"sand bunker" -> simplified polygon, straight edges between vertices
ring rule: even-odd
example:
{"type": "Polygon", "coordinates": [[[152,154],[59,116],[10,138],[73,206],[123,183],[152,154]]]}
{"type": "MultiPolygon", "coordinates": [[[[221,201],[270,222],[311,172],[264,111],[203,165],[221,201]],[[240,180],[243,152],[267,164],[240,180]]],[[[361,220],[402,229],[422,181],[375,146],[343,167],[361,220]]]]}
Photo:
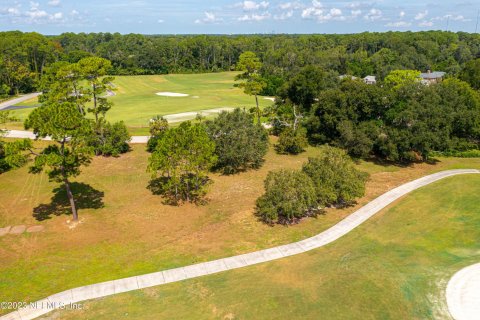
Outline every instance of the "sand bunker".
{"type": "Polygon", "coordinates": [[[170,97],[186,97],[190,95],[188,94],[179,93],[167,92],[159,92],[157,93],[156,94],[156,95],[170,97]]]}
{"type": "Polygon", "coordinates": [[[265,100],[275,101],[275,98],[273,97],[264,97],[265,100]]]}

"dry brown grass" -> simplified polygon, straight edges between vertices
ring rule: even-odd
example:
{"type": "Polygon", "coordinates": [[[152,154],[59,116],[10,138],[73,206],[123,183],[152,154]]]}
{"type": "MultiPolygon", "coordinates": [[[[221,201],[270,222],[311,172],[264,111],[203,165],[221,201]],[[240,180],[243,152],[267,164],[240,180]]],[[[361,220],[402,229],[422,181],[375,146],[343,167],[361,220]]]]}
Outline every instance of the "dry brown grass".
{"type": "Polygon", "coordinates": [[[297,240],[319,233],[380,194],[400,184],[435,171],[459,167],[480,167],[480,159],[445,159],[435,165],[421,164],[403,168],[392,166],[383,166],[363,162],[358,164],[360,168],[371,173],[367,186],[367,195],[358,201],[357,206],[339,210],[329,209],[326,215],[308,219],[297,225],[271,227],[259,222],[253,214],[255,199],[263,193],[263,181],[269,171],[281,168],[300,168],[307,158],[322,152],[317,148],[311,148],[304,154],[297,156],[284,156],[275,154],[271,149],[267,156],[265,164],[261,169],[230,176],[210,175],[214,182],[208,195],[208,204],[201,206],[186,204],[179,207],[164,205],[160,197],[154,195],[146,188],[150,177],[145,170],[148,156],[143,145],[134,145],[131,152],[116,158],[95,158],[76,180],[104,193],[103,202],[105,207],[97,209],[81,209],[79,213],[82,223],[72,230],[68,226],[69,215],[52,216],[44,221],[37,221],[32,214],[32,209],[41,204],[48,204],[56,184],[49,182],[45,174],[31,175],[26,168],[0,175],[0,226],[23,224],[40,224],[45,226],[46,231],[38,234],[10,235],[0,238],[0,292],[8,292],[8,297],[19,301],[37,298],[72,287],[138,274],[156,271],[167,268],[251,251],[297,240]],[[28,285],[25,274],[31,275],[28,285]]]}

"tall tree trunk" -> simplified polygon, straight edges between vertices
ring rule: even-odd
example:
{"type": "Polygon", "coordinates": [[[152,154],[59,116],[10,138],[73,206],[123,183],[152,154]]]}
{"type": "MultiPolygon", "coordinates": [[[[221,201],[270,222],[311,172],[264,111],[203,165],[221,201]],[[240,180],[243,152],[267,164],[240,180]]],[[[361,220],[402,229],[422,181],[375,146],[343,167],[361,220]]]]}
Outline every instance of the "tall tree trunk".
{"type": "Polygon", "coordinates": [[[72,192],[71,191],[70,184],[68,180],[66,171],[65,170],[65,161],[66,163],[65,154],[65,148],[66,138],[65,136],[61,142],[61,154],[63,158],[63,162],[61,167],[61,171],[67,194],[71,207],[74,222],[78,220],[78,216],[72,192]]]}
{"type": "Polygon", "coordinates": [[[258,99],[258,97],[255,93],[256,106],[257,110],[256,109],[257,113],[257,117],[258,125],[261,125],[261,120],[260,111],[258,99]]]}
{"type": "Polygon", "coordinates": [[[293,106],[294,120],[293,131],[296,132],[298,124],[299,116],[296,111],[296,107],[294,104],[293,106]]]}
{"type": "Polygon", "coordinates": [[[64,178],[64,182],[67,194],[71,207],[73,217],[73,221],[78,221],[78,215],[75,203],[72,192],[71,191],[70,184],[67,178],[64,178]]]}
{"type": "Polygon", "coordinates": [[[92,85],[93,89],[93,94],[94,110],[95,118],[97,126],[98,126],[98,119],[97,104],[96,89],[96,85],[94,84],[92,85]]]}

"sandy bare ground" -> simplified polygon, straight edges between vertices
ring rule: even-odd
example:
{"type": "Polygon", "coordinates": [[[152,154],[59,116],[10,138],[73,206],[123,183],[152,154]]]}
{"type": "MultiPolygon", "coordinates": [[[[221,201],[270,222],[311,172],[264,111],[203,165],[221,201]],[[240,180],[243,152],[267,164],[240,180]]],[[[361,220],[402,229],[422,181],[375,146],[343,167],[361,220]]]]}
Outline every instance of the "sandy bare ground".
{"type": "Polygon", "coordinates": [[[473,265],[465,268],[459,271],[452,277],[447,286],[446,295],[448,307],[452,317],[456,320],[476,320],[480,319],[480,263],[473,265]]]}
{"type": "Polygon", "coordinates": [[[155,94],[159,96],[172,97],[187,97],[190,95],[188,94],[181,93],[165,92],[159,92],[155,94]]]}
{"type": "Polygon", "coordinates": [[[201,110],[197,111],[187,112],[175,114],[165,115],[164,118],[170,123],[180,122],[183,121],[195,119],[198,113],[199,114],[203,116],[205,116],[214,115],[222,112],[223,111],[231,111],[235,108],[227,107],[222,107],[224,108],[220,108],[201,110]]]}

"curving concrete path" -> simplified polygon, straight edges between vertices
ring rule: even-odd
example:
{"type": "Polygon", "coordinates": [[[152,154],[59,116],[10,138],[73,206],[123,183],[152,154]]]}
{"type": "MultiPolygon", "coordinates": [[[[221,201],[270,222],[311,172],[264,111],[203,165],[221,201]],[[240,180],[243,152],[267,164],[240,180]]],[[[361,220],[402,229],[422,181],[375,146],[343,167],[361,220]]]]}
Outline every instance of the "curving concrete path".
{"type": "Polygon", "coordinates": [[[338,239],[348,233],[381,210],[393,202],[412,191],[442,179],[461,174],[479,174],[480,170],[467,169],[463,170],[448,170],[429,175],[402,185],[391,190],[380,196],[336,224],[332,227],[317,235],[298,242],[293,243],[259,251],[178,268],[126,278],[70,289],[50,296],[35,303],[31,306],[0,317],[0,320],[27,320],[36,318],[64,305],[111,295],[193,278],[239,268],[294,255],[309,251],[326,245],[338,239]]]}
{"type": "Polygon", "coordinates": [[[6,101],[0,103],[0,110],[2,110],[15,105],[17,104],[36,97],[42,93],[32,93],[28,94],[6,101]]]}
{"type": "Polygon", "coordinates": [[[452,277],[447,286],[446,294],[447,304],[451,314],[455,320],[476,320],[480,319],[480,263],[473,265],[465,268],[459,271],[452,277]]]}

